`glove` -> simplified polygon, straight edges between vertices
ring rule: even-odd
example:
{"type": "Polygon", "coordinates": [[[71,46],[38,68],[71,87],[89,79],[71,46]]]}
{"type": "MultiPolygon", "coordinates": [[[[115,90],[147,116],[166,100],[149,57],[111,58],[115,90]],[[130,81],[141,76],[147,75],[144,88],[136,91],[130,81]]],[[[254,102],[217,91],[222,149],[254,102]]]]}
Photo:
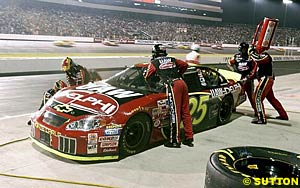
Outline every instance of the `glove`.
{"type": "Polygon", "coordinates": [[[238,81],[238,83],[243,84],[247,82],[248,81],[248,77],[246,77],[238,81]]]}
{"type": "Polygon", "coordinates": [[[255,54],[256,52],[255,46],[253,46],[249,49],[249,54],[252,55],[250,54],[255,54]]]}

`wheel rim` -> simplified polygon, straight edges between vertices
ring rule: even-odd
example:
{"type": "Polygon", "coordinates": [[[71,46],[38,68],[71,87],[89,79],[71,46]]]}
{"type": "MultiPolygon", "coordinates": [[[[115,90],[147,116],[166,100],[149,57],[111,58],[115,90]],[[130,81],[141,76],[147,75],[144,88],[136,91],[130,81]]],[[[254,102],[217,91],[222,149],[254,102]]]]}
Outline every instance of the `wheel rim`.
{"type": "Polygon", "coordinates": [[[227,120],[229,116],[231,113],[231,103],[229,98],[228,98],[224,100],[221,105],[220,112],[220,119],[222,122],[227,120]]]}
{"type": "Polygon", "coordinates": [[[125,136],[126,140],[125,141],[128,148],[134,148],[139,145],[142,141],[143,140],[142,136],[143,136],[145,129],[144,131],[143,124],[141,122],[137,122],[127,127],[125,136]]]}
{"type": "Polygon", "coordinates": [[[244,158],[239,160],[235,162],[234,167],[239,171],[252,177],[264,178],[269,177],[284,177],[289,178],[296,177],[300,177],[300,171],[299,167],[296,166],[289,163],[269,158],[268,158],[249,157],[251,158],[244,158]]]}

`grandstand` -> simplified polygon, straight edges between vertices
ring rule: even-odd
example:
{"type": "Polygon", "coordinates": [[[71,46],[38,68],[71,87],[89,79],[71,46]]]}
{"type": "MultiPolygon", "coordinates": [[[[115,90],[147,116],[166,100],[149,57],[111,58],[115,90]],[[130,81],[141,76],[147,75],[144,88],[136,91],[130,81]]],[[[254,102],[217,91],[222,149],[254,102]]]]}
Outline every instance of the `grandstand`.
{"type": "MultiPolygon", "coordinates": [[[[150,14],[145,14],[145,11],[135,7],[136,12],[122,11],[126,8],[133,8],[129,6],[135,6],[134,3],[156,5],[164,5],[171,1],[165,0],[160,0],[158,4],[156,0],[151,1],[150,3],[140,2],[146,0],[113,0],[109,1],[99,0],[66,0],[62,1],[54,0],[0,0],[0,33],[15,34],[44,35],[91,37],[116,40],[125,39],[138,39],[193,42],[216,43],[227,43],[236,44],[242,41],[250,42],[256,27],[254,24],[228,23],[222,21],[194,19],[182,17],[168,16],[162,16],[160,10],[158,15],[150,14]],[[143,11],[143,14],[137,11],[143,11]],[[105,5],[100,3],[106,2],[105,5]]],[[[283,45],[287,45],[287,37],[293,40],[293,44],[300,46],[300,31],[296,28],[285,28],[279,27],[274,40],[274,44],[283,45]]],[[[219,7],[222,2],[221,0],[206,0],[207,4],[203,4],[204,0],[188,0],[182,1],[176,0],[178,6],[188,6],[192,4],[198,4],[199,11],[203,11],[204,7],[209,7],[212,12],[222,15],[223,10],[219,7]]],[[[165,13],[172,14],[169,12],[165,11],[165,13]]]]}

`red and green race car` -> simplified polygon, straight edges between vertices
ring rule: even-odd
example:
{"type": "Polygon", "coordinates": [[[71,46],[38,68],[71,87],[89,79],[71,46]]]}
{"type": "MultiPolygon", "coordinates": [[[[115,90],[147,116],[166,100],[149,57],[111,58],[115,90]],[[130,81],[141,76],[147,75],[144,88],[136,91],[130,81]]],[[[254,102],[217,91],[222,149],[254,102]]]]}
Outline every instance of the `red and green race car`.
{"type": "MultiPolygon", "coordinates": [[[[44,107],[32,115],[31,120],[31,137],[34,143],[46,150],[61,157],[73,160],[84,161],[113,160],[120,159],[126,156],[135,154],[144,150],[152,144],[161,142],[169,136],[169,108],[165,92],[164,84],[160,81],[158,77],[153,77],[147,81],[143,78],[143,73],[147,67],[147,64],[137,64],[129,68],[116,74],[108,79],[75,87],[64,88],[57,93],[46,103],[44,107]]],[[[195,133],[229,122],[233,109],[246,100],[245,94],[241,90],[241,86],[239,82],[240,75],[236,73],[220,69],[219,70],[199,65],[191,65],[183,76],[188,86],[189,92],[190,111],[192,118],[193,129],[195,133]]]]}

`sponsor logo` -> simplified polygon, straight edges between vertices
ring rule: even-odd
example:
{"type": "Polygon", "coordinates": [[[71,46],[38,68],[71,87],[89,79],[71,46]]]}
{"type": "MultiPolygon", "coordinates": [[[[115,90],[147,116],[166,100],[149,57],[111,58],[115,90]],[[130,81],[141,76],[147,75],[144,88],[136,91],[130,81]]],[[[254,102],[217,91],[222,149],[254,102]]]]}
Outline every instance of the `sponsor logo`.
{"type": "Polygon", "coordinates": [[[140,96],[143,95],[143,94],[135,92],[117,88],[100,82],[101,83],[94,84],[96,83],[90,83],[86,85],[76,87],[76,90],[86,90],[98,93],[107,95],[118,98],[127,98],[136,96],[140,96]]]}
{"type": "Polygon", "coordinates": [[[263,47],[268,47],[270,44],[272,37],[271,39],[273,32],[274,34],[275,28],[275,24],[276,26],[275,22],[271,21],[268,23],[268,24],[264,38],[262,44],[263,47]]]}
{"type": "Polygon", "coordinates": [[[88,136],[87,152],[89,154],[97,153],[97,143],[98,145],[97,141],[98,135],[97,133],[89,133],[88,136]]]}
{"type": "Polygon", "coordinates": [[[237,68],[239,71],[244,71],[249,70],[248,62],[239,62],[237,68]]]}
{"type": "MultiPolygon", "coordinates": [[[[70,91],[66,91],[65,93],[65,97],[71,100],[67,102],[69,105],[73,107],[81,110],[90,112],[96,114],[101,113],[106,116],[110,116],[116,113],[119,107],[119,105],[116,100],[108,96],[87,91],[77,91],[72,90],[70,91]]],[[[61,109],[59,108],[57,107],[57,109],[61,109]]],[[[62,109],[65,110],[67,109],[62,109]]]]}
{"type": "Polygon", "coordinates": [[[99,142],[104,142],[109,141],[107,142],[112,141],[118,141],[120,136],[102,136],[104,137],[99,137],[99,142]]]}
{"type": "Polygon", "coordinates": [[[105,148],[101,151],[106,152],[116,152],[117,150],[117,148],[105,148]]]}
{"type": "Polygon", "coordinates": [[[241,88],[240,84],[238,83],[237,83],[233,85],[228,87],[220,88],[212,89],[210,90],[212,97],[222,96],[227,94],[233,91],[239,89],[237,88],[241,88]]]}
{"type": "Polygon", "coordinates": [[[117,141],[115,142],[101,142],[100,147],[102,148],[106,148],[117,147],[118,146],[118,142],[117,141]]]}
{"type": "Polygon", "coordinates": [[[175,67],[175,64],[171,62],[166,62],[168,63],[161,64],[159,67],[159,69],[163,70],[166,69],[170,69],[175,67]]]}
{"type": "Polygon", "coordinates": [[[66,113],[68,113],[74,110],[72,108],[71,109],[69,105],[65,104],[60,104],[58,105],[57,105],[53,107],[56,111],[66,113]]]}
{"type": "Polygon", "coordinates": [[[111,129],[122,128],[122,125],[116,124],[112,124],[110,125],[106,125],[105,129],[106,128],[107,129],[111,129]]]}
{"type": "Polygon", "coordinates": [[[57,137],[61,135],[61,133],[46,127],[36,122],[35,121],[34,127],[40,130],[41,131],[42,131],[49,134],[49,135],[53,135],[57,137]]]}
{"type": "Polygon", "coordinates": [[[167,106],[167,99],[163,99],[165,100],[158,100],[157,102],[157,106],[160,107],[167,106]]]}
{"type": "Polygon", "coordinates": [[[120,133],[120,129],[106,129],[104,132],[105,137],[107,135],[119,135],[120,133]]]}

